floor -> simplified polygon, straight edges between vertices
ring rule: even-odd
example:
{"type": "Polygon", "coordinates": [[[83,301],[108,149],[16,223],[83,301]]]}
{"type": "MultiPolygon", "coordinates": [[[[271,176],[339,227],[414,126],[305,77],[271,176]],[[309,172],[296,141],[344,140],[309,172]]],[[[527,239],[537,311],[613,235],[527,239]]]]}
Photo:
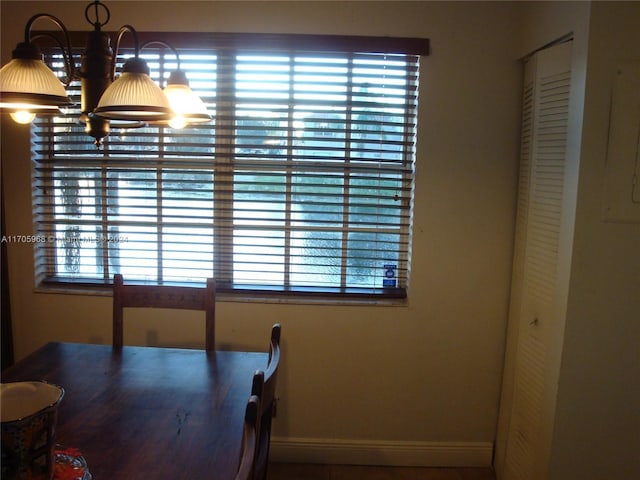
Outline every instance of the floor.
{"type": "Polygon", "coordinates": [[[496,480],[492,468],[437,468],[366,466],[301,464],[290,463],[270,463],[267,480],[357,480],[361,479],[374,480],[496,480]]]}

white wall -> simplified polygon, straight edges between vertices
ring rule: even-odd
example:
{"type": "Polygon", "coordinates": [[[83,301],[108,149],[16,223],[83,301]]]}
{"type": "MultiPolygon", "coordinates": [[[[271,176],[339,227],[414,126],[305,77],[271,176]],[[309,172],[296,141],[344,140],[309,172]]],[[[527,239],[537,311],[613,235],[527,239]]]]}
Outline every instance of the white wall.
{"type": "Polygon", "coordinates": [[[575,233],[568,306],[549,479],[579,478],[587,480],[640,478],[640,346],[640,223],[612,223],[603,220],[603,193],[608,142],[609,112],[613,82],[619,62],[630,60],[640,62],[640,2],[593,2],[591,9],[589,28],[589,45],[586,67],[586,84],[575,233]]]}
{"type": "MultiPolygon", "coordinates": [[[[264,349],[271,323],[283,323],[283,363],[279,393],[282,397],[274,435],[286,439],[339,439],[363,443],[370,454],[363,461],[392,462],[376,451],[376,442],[419,442],[418,457],[435,445],[462,446],[490,445],[494,438],[500,387],[510,278],[518,148],[520,80],[521,69],[518,63],[518,2],[282,2],[106,2],[112,13],[111,28],[130,22],[139,30],[243,31],[325,33],[430,37],[433,53],[422,62],[412,275],[407,306],[290,305],[219,301],[217,316],[217,339],[226,347],[264,349]]],[[[22,357],[49,340],[111,342],[111,297],[35,292],[31,245],[9,245],[11,300],[17,357],[22,357]]],[[[2,119],[2,157],[8,233],[31,233],[28,133],[2,119]]],[[[3,0],[0,5],[2,19],[2,60],[6,62],[15,43],[22,38],[25,21],[35,12],[45,11],[60,17],[71,30],[87,30],[83,17],[85,2],[19,2],[3,0]]],[[[183,341],[197,341],[203,333],[195,319],[184,328],[174,328],[169,336],[184,335],[183,341]]],[[[452,462],[437,456],[421,460],[428,463],[452,462]]],[[[490,462],[490,450],[483,455],[481,463],[490,462]]]]}

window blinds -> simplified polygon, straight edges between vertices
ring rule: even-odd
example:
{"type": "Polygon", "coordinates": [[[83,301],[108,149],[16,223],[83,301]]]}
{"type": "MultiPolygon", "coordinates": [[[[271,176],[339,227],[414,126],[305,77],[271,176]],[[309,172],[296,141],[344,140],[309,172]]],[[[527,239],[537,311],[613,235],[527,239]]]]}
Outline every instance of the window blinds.
{"type": "MultiPolygon", "coordinates": [[[[36,244],[36,274],[38,282],[108,283],[115,273],[122,273],[127,279],[153,283],[200,283],[213,275],[220,290],[248,290],[316,294],[405,296],[408,281],[418,93],[418,55],[337,51],[264,49],[263,42],[212,42],[210,47],[192,35],[193,46],[179,45],[180,67],[187,72],[191,88],[203,98],[213,119],[210,123],[190,126],[182,130],[150,125],[130,130],[114,126],[102,149],[96,150],[75,115],[41,117],[33,130],[34,219],[39,240],[36,244]]],[[[162,85],[177,62],[171,51],[149,48],[140,52],[151,68],[151,76],[162,85]]],[[[50,62],[64,76],[63,65],[53,52],[50,62]]],[[[79,84],[69,87],[70,96],[79,101],[79,84]]]]}

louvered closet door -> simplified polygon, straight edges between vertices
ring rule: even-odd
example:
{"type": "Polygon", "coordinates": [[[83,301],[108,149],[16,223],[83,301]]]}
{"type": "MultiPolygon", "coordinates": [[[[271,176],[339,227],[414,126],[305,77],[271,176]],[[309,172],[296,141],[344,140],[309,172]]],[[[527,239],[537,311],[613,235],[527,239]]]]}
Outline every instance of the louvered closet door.
{"type": "Polygon", "coordinates": [[[517,324],[518,336],[515,358],[515,374],[511,416],[508,433],[505,461],[505,479],[534,480],[546,478],[548,442],[547,434],[553,422],[555,392],[550,391],[550,379],[556,366],[549,363],[550,333],[553,322],[558,321],[556,300],[558,290],[557,273],[561,226],[566,145],[569,105],[571,43],[567,43],[539,52],[526,65],[523,104],[523,119],[519,192],[511,315],[510,322],[517,324]]]}

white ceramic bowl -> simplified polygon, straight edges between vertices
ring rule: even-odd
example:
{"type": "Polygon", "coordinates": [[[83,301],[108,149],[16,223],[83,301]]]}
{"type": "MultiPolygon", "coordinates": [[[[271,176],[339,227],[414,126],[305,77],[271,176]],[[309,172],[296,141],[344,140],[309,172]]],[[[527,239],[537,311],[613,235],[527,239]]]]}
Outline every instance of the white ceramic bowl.
{"type": "Polygon", "coordinates": [[[58,405],[64,394],[64,390],[61,387],[44,382],[33,381],[0,384],[0,406],[2,451],[1,478],[20,480],[52,480],[54,473],[54,453],[58,405]]]}
{"type": "Polygon", "coordinates": [[[62,388],[58,386],[44,382],[36,381],[28,382],[16,382],[0,384],[0,401],[1,423],[19,420],[35,414],[45,409],[58,403],[61,399],[64,393],[62,388]]]}

